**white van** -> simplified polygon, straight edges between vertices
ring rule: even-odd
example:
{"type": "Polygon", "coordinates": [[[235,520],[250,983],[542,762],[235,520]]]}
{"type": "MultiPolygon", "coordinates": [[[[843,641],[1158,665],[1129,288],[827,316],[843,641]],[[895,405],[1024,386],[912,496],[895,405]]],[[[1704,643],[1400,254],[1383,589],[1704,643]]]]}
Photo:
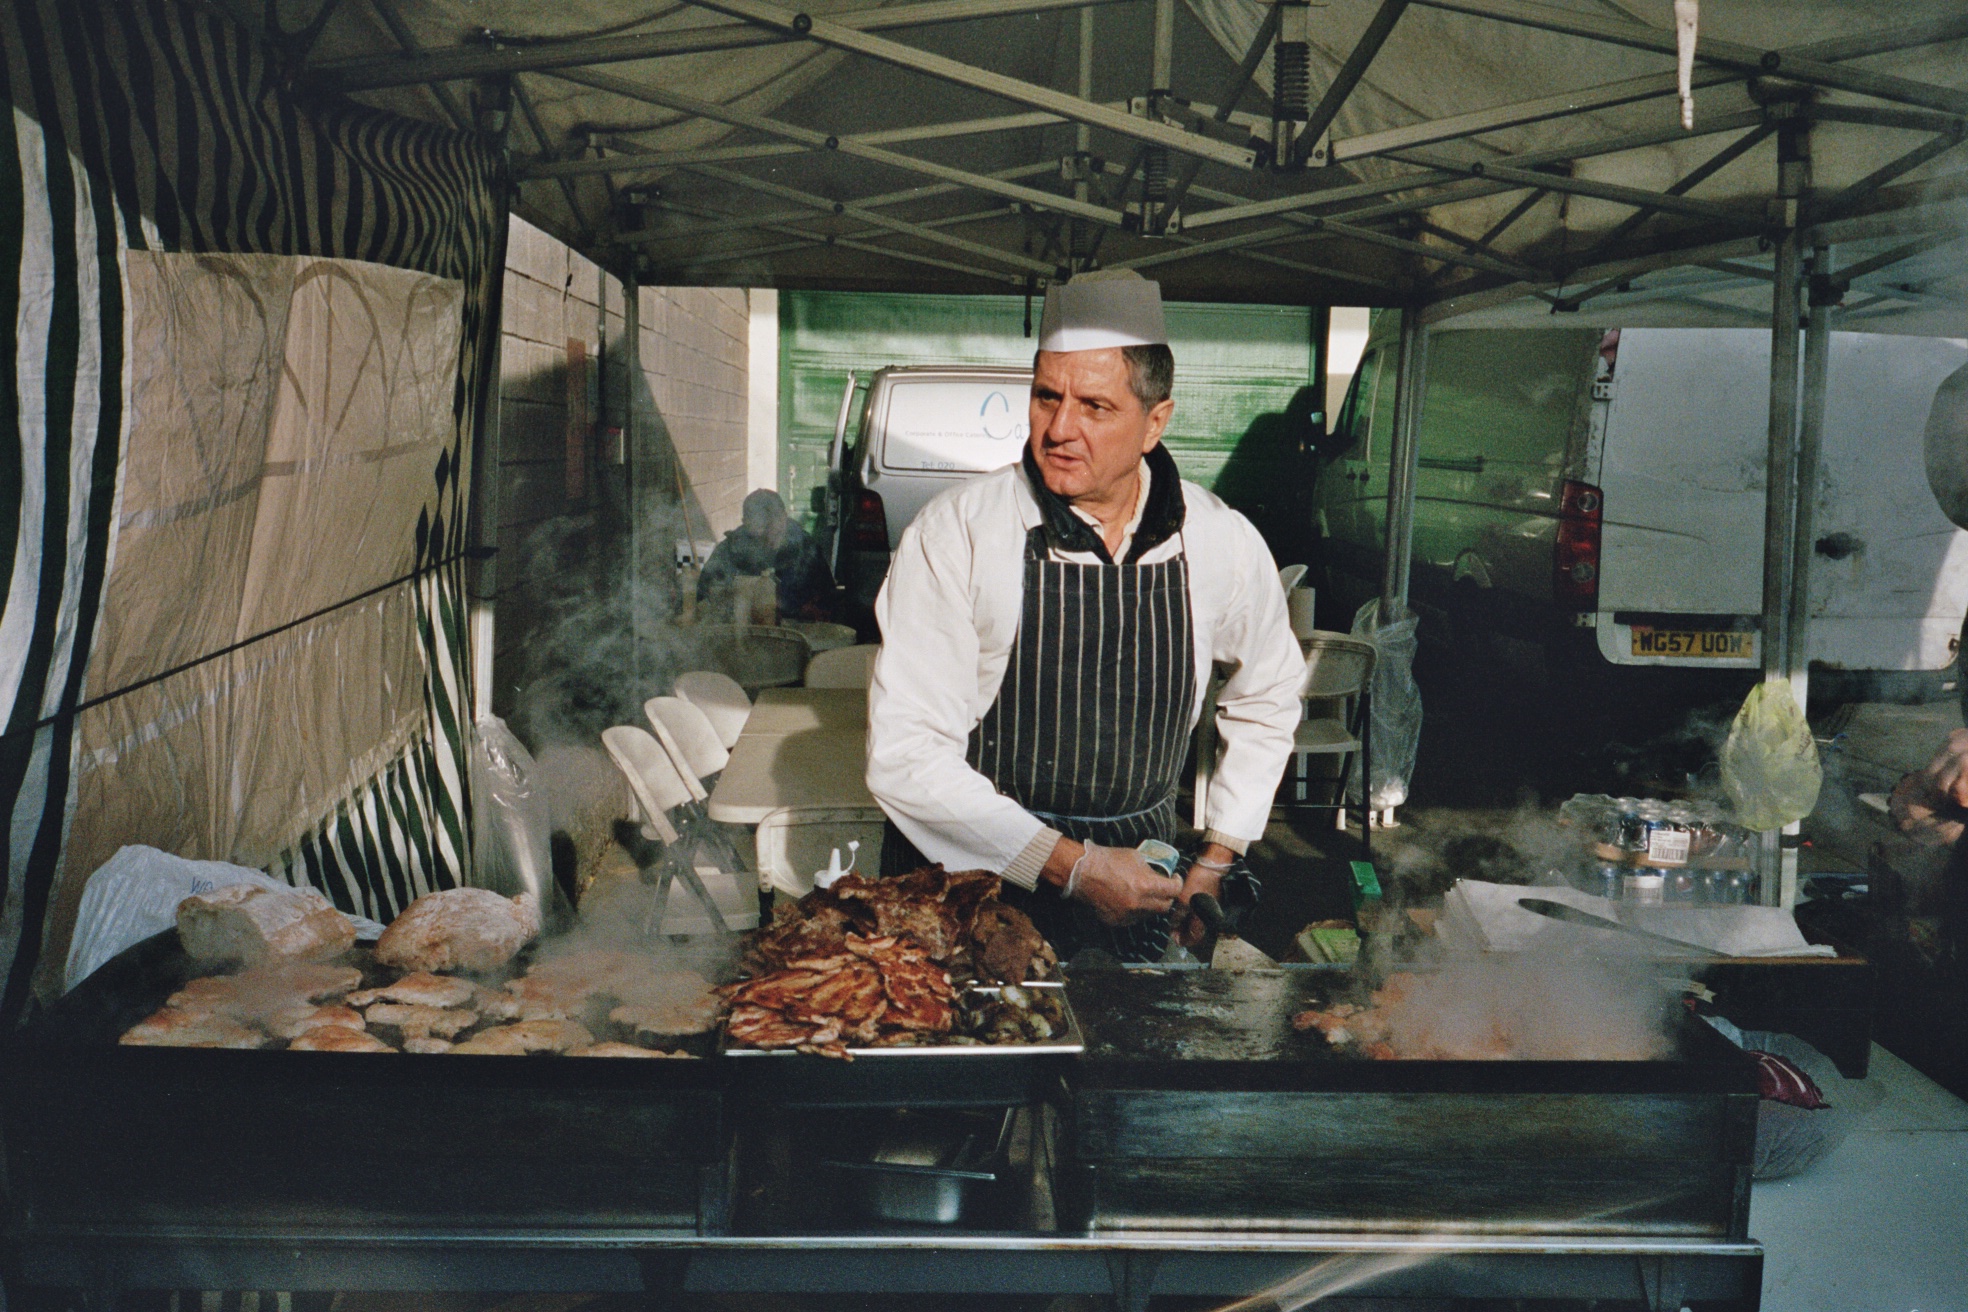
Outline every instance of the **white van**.
{"type": "Polygon", "coordinates": [[[828,549],[836,577],[856,605],[872,605],[904,528],[932,497],[963,479],[1017,462],[1027,441],[1031,369],[1005,366],[897,366],[880,369],[866,380],[849,379],[838,416],[819,521],[820,542],[828,549]]]}
{"type": "MultiPolygon", "coordinates": [[[[1444,329],[1431,334],[1419,444],[1411,595],[1426,635],[1454,646],[1482,642],[1572,664],[1756,669],[1759,659],[1770,332],[1759,329],[1444,329]]],[[[1952,672],[1968,600],[1968,536],[1944,516],[1927,481],[1923,440],[1937,388],[1968,363],[1968,341],[1839,332],[1832,337],[1810,580],[1810,657],[1823,671],[1952,672]]],[[[1395,346],[1390,315],[1373,336],[1322,452],[1314,500],[1328,586],[1345,607],[1378,593],[1388,475],[1395,346]]]]}

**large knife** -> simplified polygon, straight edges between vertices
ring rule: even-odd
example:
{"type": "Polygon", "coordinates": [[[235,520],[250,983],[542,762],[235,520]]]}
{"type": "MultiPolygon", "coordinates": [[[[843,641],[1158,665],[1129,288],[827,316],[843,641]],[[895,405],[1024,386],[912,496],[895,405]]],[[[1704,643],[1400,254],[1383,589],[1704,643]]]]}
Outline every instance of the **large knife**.
{"type": "Polygon", "coordinates": [[[1560,902],[1534,897],[1518,898],[1517,905],[1529,911],[1562,922],[1586,926],[1632,936],[1675,950],[1677,955],[1694,955],[1705,958],[1718,959],[1726,955],[1705,946],[1646,931],[1560,902]]]}

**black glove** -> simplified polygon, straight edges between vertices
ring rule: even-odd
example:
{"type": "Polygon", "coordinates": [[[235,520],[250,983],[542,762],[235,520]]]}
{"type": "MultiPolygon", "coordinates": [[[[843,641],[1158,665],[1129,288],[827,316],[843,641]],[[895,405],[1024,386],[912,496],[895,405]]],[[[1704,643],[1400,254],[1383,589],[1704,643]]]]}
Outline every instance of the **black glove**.
{"type": "MultiPolygon", "coordinates": [[[[1244,857],[1239,855],[1233,857],[1228,868],[1220,872],[1220,888],[1217,899],[1231,928],[1238,931],[1261,899],[1261,882],[1250,869],[1244,857]]],[[[1185,854],[1178,869],[1178,874],[1186,877],[1196,860],[1198,849],[1185,854]]]]}

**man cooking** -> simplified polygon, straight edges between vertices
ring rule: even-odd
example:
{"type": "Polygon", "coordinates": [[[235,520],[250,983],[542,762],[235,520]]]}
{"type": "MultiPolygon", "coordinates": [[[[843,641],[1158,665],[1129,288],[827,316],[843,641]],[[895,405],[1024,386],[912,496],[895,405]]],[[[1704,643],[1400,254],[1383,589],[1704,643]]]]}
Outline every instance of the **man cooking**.
{"type": "Polygon", "coordinates": [[[1161,440],[1173,411],[1172,366],[1157,283],[1130,274],[1086,275],[1047,290],[1034,366],[1029,443],[1021,463],[968,481],[930,501],[903,534],[875,609],[884,640],[870,689],[868,786],[890,819],[882,871],[895,874],[929,862],[1002,874],[1005,898],[1026,910],[1063,960],[1090,946],[1129,961],[1160,960],[1172,930],[1171,912],[1200,892],[1215,893],[1250,841],[1260,836],[1292,742],[1304,666],[1269,550],[1250,523],[1207,491],[1182,481],[1161,440]],[[1177,779],[1214,663],[1228,672],[1216,713],[1223,748],[1208,791],[1207,829],[1178,883],[1149,866],[1134,849],[1146,839],[1175,839],[1177,779]]]}

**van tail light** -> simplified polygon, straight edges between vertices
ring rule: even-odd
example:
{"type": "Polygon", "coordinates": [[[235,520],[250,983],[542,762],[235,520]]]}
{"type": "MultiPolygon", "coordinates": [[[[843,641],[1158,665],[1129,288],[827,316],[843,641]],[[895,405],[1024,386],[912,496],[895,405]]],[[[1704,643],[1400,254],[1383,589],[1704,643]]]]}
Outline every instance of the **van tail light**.
{"type": "Polygon", "coordinates": [[[1554,576],[1554,596],[1561,606],[1582,610],[1596,609],[1598,601],[1603,509],[1603,493],[1598,487],[1578,481],[1568,480],[1563,482],[1557,531],[1554,576]]]}
{"type": "Polygon", "coordinates": [[[889,543],[884,504],[880,495],[868,489],[858,489],[855,494],[847,525],[847,540],[850,549],[860,551],[888,551],[889,543]]]}

